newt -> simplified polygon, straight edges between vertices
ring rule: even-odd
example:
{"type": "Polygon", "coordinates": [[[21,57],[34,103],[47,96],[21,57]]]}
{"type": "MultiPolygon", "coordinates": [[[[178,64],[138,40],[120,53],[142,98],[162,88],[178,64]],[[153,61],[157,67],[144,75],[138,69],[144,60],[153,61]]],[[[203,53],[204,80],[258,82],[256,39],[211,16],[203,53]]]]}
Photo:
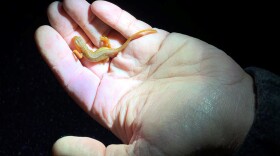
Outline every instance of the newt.
{"type": "Polygon", "coordinates": [[[83,57],[83,56],[89,60],[91,62],[93,62],[108,61],[110,57],[111,58],[117,55],[118,53],[126,48],[130,41],[137,38],[147,34],[154,33],[158,32],[154,29],[146,29],[138,32],[129,37],[123,45],[118,48],[111,48],[111,46],[108,38],[103,36],[100,37],[101,42],[103,42],[103,43],[102,47],[101,47],[95,51],[90,50],[86,44],[86,42],[79,36],[74,36],[73,39],[74,44],[76,49],[74,50],[73,51],[73,52],[78,59],[84,58],[83,57]]]}

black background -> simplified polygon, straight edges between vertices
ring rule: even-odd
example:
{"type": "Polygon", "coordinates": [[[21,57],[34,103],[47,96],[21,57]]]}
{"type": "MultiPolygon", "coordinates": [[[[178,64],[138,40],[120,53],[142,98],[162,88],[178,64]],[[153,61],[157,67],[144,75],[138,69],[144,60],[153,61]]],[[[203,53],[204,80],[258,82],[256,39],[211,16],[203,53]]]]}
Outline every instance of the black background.
{"type": "MultiPolygon", "coordinates": [[[[59,138],[67,135],[86,136],[98,139],[106,145],[120,142],[116,137],[93,120],[78,107],[75,103],[64,91],[60,86],[48,67],[42,59],[36,48],[33,36],[35,31],[40,25],[49,24],[47,20],[46,9],[52,0],[35,0],[25,1],[19,0],[17,1],[4,1],[1,5],[1,33],[0,80],[0,155],[50,155],[51,147],[54,142],[59,138]]],[[[267,1],[263,2],[247,1],[245,3],[241,1],[210,1],[188,0],[184,1],[172,0],[151,1],[119,0],[112,1],[113,2],[129,12],[139,19],[144,21],[155,27],[164,29],[170,32],[177,32],[196,37],[209,43],[223,50],[237,62],[243,68],[250,66],[255,66],[267,69],[279,75],[279,57],[275,56],[279,53],[278,25],[276,23],[279,19],[279,11],[275,9],[277,5],[267,1]]]]}

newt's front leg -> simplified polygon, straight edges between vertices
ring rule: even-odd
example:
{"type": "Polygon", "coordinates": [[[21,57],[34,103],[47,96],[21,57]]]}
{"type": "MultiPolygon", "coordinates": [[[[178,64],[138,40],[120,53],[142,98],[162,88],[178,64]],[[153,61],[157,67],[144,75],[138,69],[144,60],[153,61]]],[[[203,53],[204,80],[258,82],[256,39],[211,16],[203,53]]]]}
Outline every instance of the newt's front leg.
{"type": "MultiPolygon", "coordinates": [[[[100,47],[104,47],[111,48],[111,44],[109,39],[105,36],[101,36],[100,39],[100,47]]],[[[108,57],[108,58],[102,61],[107,62],[108,62],[110,58],[108,57]]]]}
{"type": "Polygon", "coordinates": [[[111,48],[110,40],[105,36],[101,36],[100,39],[100,47],[106,47],[111,48]]]}

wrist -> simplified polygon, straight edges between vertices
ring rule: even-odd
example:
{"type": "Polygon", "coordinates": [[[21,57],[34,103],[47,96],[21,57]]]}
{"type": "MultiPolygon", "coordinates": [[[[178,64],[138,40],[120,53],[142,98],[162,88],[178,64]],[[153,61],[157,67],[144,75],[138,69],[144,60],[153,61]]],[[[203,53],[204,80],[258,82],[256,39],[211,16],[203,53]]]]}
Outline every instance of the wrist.
{"type": "Polygon", "coordinates": [[[250,74],[254,78],[254,82],[256,99],[256,112],[254,122],[246,138],[243,143],[239,148],[235,155],[275,155],[275,151],[279,150],[279,146],[276,145],[279,143],[280,137],[280,125],[279,127],[280,116],[279,111],[280,113],[280,98],[279,94],[280,82],[279,76],[276,75],[268,71],[258,68],[251,67],[246,69],[246,72],[250,74]]]}

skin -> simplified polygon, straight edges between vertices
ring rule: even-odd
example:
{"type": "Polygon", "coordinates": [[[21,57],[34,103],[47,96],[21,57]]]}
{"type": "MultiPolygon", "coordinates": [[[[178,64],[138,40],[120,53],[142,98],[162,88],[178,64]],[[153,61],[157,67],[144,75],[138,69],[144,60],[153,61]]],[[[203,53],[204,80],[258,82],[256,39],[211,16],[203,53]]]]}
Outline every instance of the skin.
{"type": "Polygon", "coordinates": [[[91,5],[83,0],[64,0],[63,3],[55,2],[48,7],[48,15],[51,26],[42,26],[35,32],[35,38],[40,52],[62,85],[69,94],[91,117],[110,130],[122,140],[124,144],[106,146],[97,140],[85,137],[66,136],[53,143],[53,155],[187,155],[206,149],[217,150],[221,148],[230,151],[237,147],[242,143],[252,124],[254,116],[254,98],[252,78],[242,70],[239,65],[221,50],[198,39],[178,33],[170,33],[163,30],[154,28],[157,32],[134,40],[120,53],[108,62],[102,63],[93,63],[85,59],[75,60],[72,51],[75,47],[71,43],[71,39],[75,36],[82,36],[91,47],[98,44],[100,36],[107,32],[113,47],[118,47],[128,38],[138,31],[152,28],[146,23],[138,20],[134,17],[113,4],[105,1],[96,1],[91,5]]]}
{"type": "Polygon", "coordinates": [[[77,49],[72,52],[76,55],[76,57],[80,59],[84,56],[91,62],[98,62],[106,60],[108,61],[109,59],[115,56],[121,51],[126,48],[130,41],[134,39],[139,37],[145,33],[145,34],[150,33],[156,33],[156,30],[150,29],[145,29],[147,30],[142,30],[134,34],[130,37],[127,40],[123,45],[118,48],[110,48],[110,43],[107,37],[102,36],[101,39],[105,44],[106,46],[100,48],[95,51],[90,50],[87,46],[85,42],[82,38],[78,36],[74,36],[73,39],[74,44],[76,48],[77,49]]]}

